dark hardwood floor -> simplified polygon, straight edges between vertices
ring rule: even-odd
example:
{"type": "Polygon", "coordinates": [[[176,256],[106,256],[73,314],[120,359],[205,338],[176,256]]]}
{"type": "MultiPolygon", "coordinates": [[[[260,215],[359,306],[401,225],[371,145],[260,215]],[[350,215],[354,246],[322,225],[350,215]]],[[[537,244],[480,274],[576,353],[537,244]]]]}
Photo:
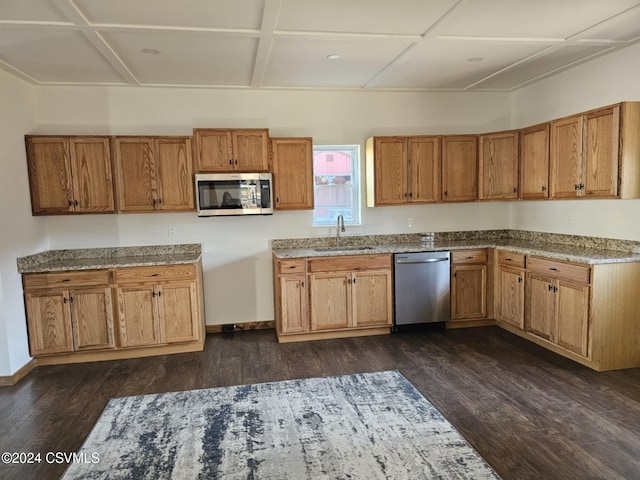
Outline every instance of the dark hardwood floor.
{"type": "MultiPolygon", "coordinates": [[[[434,404],[504,479],[640,479],[640,369],[597,373],[536,346],[495,327],[473,329],[399,334],[384,336],[287,344],[278,344],[272,330],[208,335],[204,352],[129,360],[37,368],[16,386],[0,388],[0,452],[71,452],[79,448],[110,398],[124,396],[380,370],[398,369],[434,404]]],[[[35,465],[0,465],[0,479],[58,479],[67,466],[63,464],[45,464],[35,465]]]]}

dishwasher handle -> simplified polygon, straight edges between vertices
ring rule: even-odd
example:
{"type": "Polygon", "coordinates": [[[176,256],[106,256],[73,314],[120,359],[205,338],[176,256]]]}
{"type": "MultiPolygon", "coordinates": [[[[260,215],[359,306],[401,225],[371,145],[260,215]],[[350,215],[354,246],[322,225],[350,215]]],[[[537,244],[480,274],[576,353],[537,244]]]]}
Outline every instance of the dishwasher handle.
{"type": "Polygon", "coordinates": [[[395,263],[398,264],[410,264],[433,263],[446,261],[450,261],[448,257],[439,257],[441,258],[421,259],[404,259],[400,258],[396,259],[395,263]]]}

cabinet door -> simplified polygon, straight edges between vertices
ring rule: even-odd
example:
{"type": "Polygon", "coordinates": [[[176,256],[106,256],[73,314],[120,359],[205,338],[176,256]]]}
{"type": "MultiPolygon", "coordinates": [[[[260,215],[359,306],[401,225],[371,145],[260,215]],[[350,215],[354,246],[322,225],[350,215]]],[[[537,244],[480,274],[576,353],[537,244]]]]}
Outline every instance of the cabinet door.
{"type": "Polygon", "coordinates": [[[123,287],[118,288],[118,306],[120,334],[120,343],[122,347],[133,347],[151,345],[160,343],[160,339],[156,301],[156,292],[154,286],[150,285],[139,285],[141,286],[123,287]]]}
{"type": "Polygon", "coordinates": [[[68,147],[67,137],[26,137],[26,143],[28,158],[28,167],[33,215],[69,213],[74,210],[74,202],[72,188],[71,168],[68,147]]]}
{"type": "Polygon", "coordinates": [[[88,213],[111,212],[115,211],[111,156],[108,139],[104,137],[72,137],[69,141],[70,156],[74,197],[75,211],[88,213]]]}
{"type": "Polygon", "coordinates": [[[555,343],[584,357],[588,357],[588,330],[589,294],[590,288],[587,286],[565,281],[558,281],[555,293],[557,305],[557,315],[554,336],[555,343]]]}
{"type": "Polygon", "coordinates": [[[519,133],[515,131],[481,135],[479,142],[479,199],[517,199],[518,181],[518,147],[519,133]]]}
{"type": "Polygon", "coordinates": [[[392,283],[390,270],[380,270],[378,271],[369,271],[353,272],[352,277],[353,327],[378,326],[387,326],[392,324],[392,283]]]}
{"type": "Polygon", "coordinates": [[[585,115],[584,182],[583,195],[590,197],[617,197],[618,191],[619,147],[620,107],[616,106],[585,115]]]}
{"type": "Polygon", "coordinates": [[[438,137],[409,137],[409,160],[410,178],[409,201],[413,203],[431,203],[439,201],[440,197],[440,146],[438,137]]]}
{"type": "Polygon", "coordinates": [[[275,207],[279,210],[302,210],[314,208],[314,199],[313,150],[311,138],[271,138],[272,166],[275,194],[275,207]]]}
{"type": "Polygon", "coordinates": [[[282,275],[277,279],[280,283],[280,295],[281,333],[306,333],[309,329],[309,318],[307,304],[307,290],[305,284],[305,276],[301,275],[282,275]]]}
{"type": "Polygon", "coordinates": [[[497,315],[499,320],[504,321],[524,330],[524,296],[525,290],[524,271],[517,269],[500,266],[498,273],[498,280],[497,284],[498,292],[498,307],[497,315]]]}
{"type": "Polygon", "coordinates": [[[451,306],[452,320],[471,319],[478,319],[486,317],[486,279],[487,269],[486,265],[456,265],[452,267],[451,290],[451,306]]]}
{"type": "Polygon", "coordinates": [[[233,144],[231,131],[218,129],[194,129],[194,138],[196,153],[196,172],[208,172],[229,171],[233,170],[233,144]]]}
{"type": "Polygon", "coordinates": [[[167,284],[157,287],[157,292],[158,314],[160,329],[160,341],[163,343],[172,343],[192,341],[199,338],[198,315],[198,305],[196,289],[197,287],[195,282],[177,283],[167,284]]]}
{"type": "Polygon", "coordinates": [[[526,282],[527,298],[527,305],[526,330],[529,332],[551,341],[553,337],[555,310],[555,296],[554,291],[555,283],[554,279],[536,274],[528,273],[526,282]]]}
{"type": "Polygon", "coordinates": [[[407,141],[405,137],[374,137],[374,177],[375,205],[394,205],[407,203],[408,195],[408,173],[407,150],[407,141]]]}
{"type": "Polygon", "coordinates": [[[190,138],[161,138],[154,141],[154,154],[157,171],[157,200],[159,209],[165,211],[189,211],[195,209],[194,196],[194,184],[190,138]]]}
{"type": "Polygon", "coordinates": [[[233,154],[233,159],[234,169],[240,171],[248,171],[252,172],[261,171],[268,171],[269,166],[268,163],[269,158],[268,143],[268,131],[263,129],[250,129],[246,130],[232,130],[233,154]]]}
{"type": "Polygon", "coordinates": [[[580,185],[582,181],[582,153],[583,131],[583,116],[575,116],[551,122],[551,131],[550,172],[551,198],[574,198],[580,195],[580,185]]]}
{"type": "Polygon", "coordinates": [[[311,331],[338,329],[342,329],[350,326],[349,320],[351,316],[351,274],[348,272],[337,272],[333,273],[318,273],[309,275],[311,331]]]}
{"type": "Polygon", "coordinates": [[[156,168],[153,153],[153,140],[149,138],[136,138],[116,137],[115,142],[115,163],[117,190],[118,211],[142,212],[154,210],[157,204],[156,191],[156,168]]]}
{"type": "Polygon", "coordinates": [[[477,136],[450,136],[442,138],[442,162],[443,202],[470,201],[477,199],[477,136]]]}
{"type": "Polygon", "coordinates": [[[549,194],[549,145],[550,129],[549,122],[524,129],[521,134],[520,175],[520,197],[523,199],[533,199],[548,198],[549,194]]]}
{"type": "Polygon", "coordinates": [[[71,318],[73,330],[74,348],[77,351],[115,348],[113,325],[113,314],[111,296],[111,289],[103,287],[75,289],[70,292],[71,318]]]}
{"type": "Polygon", "coordinates": [[[73,344],[69,303],[69,295],[67,291],[30,292],[25,294],[30,350],[32,356],[61,353],[73,352],[73,344]]]}

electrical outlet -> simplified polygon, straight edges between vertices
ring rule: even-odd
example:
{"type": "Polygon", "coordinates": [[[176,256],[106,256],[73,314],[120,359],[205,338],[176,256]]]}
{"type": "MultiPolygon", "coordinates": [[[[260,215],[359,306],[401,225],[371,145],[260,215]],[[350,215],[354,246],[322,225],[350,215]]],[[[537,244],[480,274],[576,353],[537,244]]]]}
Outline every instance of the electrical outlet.
{"type": "Polygon", "coordinates": [[[168,228],[168,236],[171,237],[175,237],[176,235],[176,227],[172,225],[169,225],[168,228]]]}
{"type": "Polygon", "coordinates": [[[414,226],[414,218],[412,217],[411,216],[408,220],[408,226],[409,228],[413,228],[414,226]]]}

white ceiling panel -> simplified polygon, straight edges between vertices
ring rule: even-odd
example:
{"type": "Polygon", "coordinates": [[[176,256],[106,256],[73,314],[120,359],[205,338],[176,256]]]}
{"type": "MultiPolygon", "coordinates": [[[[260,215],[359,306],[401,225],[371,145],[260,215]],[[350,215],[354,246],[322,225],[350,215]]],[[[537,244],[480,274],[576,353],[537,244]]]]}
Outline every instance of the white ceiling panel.
{"type": "Polygon", "coordinates": [[[42,21],[67,21],[66,17],[59,11],[51,1],[47,0],[0,0],[0,19],[42,21]]]}
{"type": "Polygon", "coordinates": [[[509,44],[489,42],[477,42],[437,40],[416,46],[398,62],[384,72],[372,82],[370,86],[381,87],[452,89],[463,89],[480,80],[490,74],[544,49],[546,45],[534,44],[509,44]],[[469,63],[469,58],[482,60],[469,63]]]}
{"type": "Polygon", "coordinates": [[[96,82],[112,82],[123,83],[122,79],[104,58],[88,41],[81,32],[73,31],[40,30],[36,28],[13,29],[0,29],[0,59],[41,82],[66,82],[73,83],[96,82]]]}
{"type": "Polygon", "coordinates": [[[315,88],[453,90],[511,90],[592,58],[640,42],[640,0],[230,0],[0,0],[0,68],[36,84],[93,84],[118,83],[136,86],[154,85],[265,88],[315,88]],[[331,62],[325,57],[335,52],[343,57],[331,62]],[[143,54],[144,50],[159,50],[158,55],[143,54]],[[473,57],[483,58],[477,63],[466,62],[473,57]]]}
{"type": "Polygon", "coordinates": [[[260,28],[263,8],[263,0],[182,0],[178,1],[156,0],[77,0],[74,2],[91,23],[97,23],[194,27],[256,29],[260,28]]]}
{"type": "Polygon", "coordinates": [[[452,7],[456,4],[458,0],[397,0],[393,1],[383,0],[283,0],[276,29],[283,30],[339,32],[414,34],[419,35],[423,33],[452,7]]]}
{"type": "Polygon", "coordinates": [[[275,39],[263,82],[265,86],[338,87],[362,87],[378,72],[409,45],[408,41],[387,39],[341,40],[325,40],[302,38],[275,39]],[[327,59],[327,54],[340,54],[341,58],[334,60],[327,59]]]}
{"type": "Polygon", "coordinates": [[[245,86],[249,84],[257,43],[255,38],[232,37],[228,38],[217,35],[202,34],[150,33],[143,32],[139,33],[111,32],[102,34],[108,43],[114,47],[124,62],[140,82],[150,84],[218,85],[245,86]],[[142,49],[156,49],[159,54],[145,54],[142,49]]]}
{"type": "Polygon", "coordinates": [[[493,0],[471,1],[466,0],[436,29],[436,34],[497,37],[534,37],[565,38],[573,35],[601,21],[638,4],[638,0],[608,0],[604,1],[566,0],[493,0]]]}
{"type": "Polygon", "coordinates": [[[628,41],[640,37],[640,7],[637,7],[623,15],[617,16],[590,29],[579,36],[580,39],[597,40],[602,39],[620,41],[628,41]]]}
{"type": "Polygon", "coordinates": [[[539,57],[530,60],[491,78],[484,82],[478,85],[478,88],[485,89],[500,89],[509,90],[519,86],[533,79],[565,67],[584,58],[601,52],[610,47],[602,46],[585,45],[581,46],[565,46],[539,57]]]}

